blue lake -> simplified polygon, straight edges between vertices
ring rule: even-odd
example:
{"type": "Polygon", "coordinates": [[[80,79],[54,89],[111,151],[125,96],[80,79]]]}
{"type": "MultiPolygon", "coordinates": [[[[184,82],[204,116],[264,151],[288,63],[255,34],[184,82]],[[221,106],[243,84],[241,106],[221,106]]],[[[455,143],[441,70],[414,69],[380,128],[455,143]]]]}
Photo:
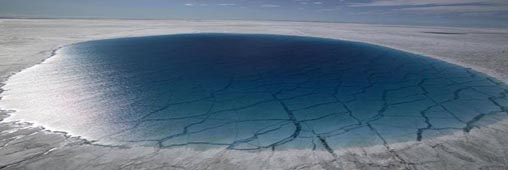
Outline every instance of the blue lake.
{"type": "Polygon", "coordinates": [[[5,109],[17,110],[9,119],[33,122],[53,130],[62,131],[106,144],[148,145],[163,147],[190,147],[200,149],[221,147],[238,150],[281,149],[336,149],[359,146],[367,146],[398,142],[417,141],[458,132],[466,132],[505,117],[508,105],[507,85],[485,75],[466,68],[418,55],[378,46],[361,43],[317,38],[275,35],[235,34],[183,34],[172,35],[114,39],[85,42],[66,46],[56,51],[55,56],[38,65],[25,70],[13,76],[7,81],[0,106],[5,109]]]}

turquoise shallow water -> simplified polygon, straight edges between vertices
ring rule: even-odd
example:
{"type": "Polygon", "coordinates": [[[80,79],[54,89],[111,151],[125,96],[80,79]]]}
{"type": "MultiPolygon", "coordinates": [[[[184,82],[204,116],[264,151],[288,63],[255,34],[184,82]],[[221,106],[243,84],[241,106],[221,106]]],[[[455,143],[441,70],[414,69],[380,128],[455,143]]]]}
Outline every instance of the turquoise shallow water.
{"type": "Polygon", "coordinates": [[[50,129],[63,131],[103,143],[152,145],[162,147],[190,147],[203,149],[219,147],[242,150],[275,149],[337,149],[356,146],[366,146],[396,142],[416,141],[457,132],[467,132],[478,126],[481,120],[493,115],[503,115],[508,105],[506,85],[473,70],[425,57],[378,46],[360,43],[316,38],[273,35],[222,34],[185,34],[92,41],[70,45],[58,50],[55,56],[41,64],[23,71],[10,78],[5,87],[6,91],[0,104],[4,108],[17,110],[10,119],[34,122],[50,129]]]}

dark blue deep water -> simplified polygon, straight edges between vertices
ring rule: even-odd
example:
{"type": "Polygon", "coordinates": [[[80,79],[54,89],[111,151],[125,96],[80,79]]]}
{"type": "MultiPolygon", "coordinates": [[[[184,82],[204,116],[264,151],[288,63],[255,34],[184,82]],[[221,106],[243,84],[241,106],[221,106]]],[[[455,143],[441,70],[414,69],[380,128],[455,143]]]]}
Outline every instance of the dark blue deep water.
{"type": "Polygon", "coordinates": [[[109,143],[152,145],[163,147],[178,147],[184,146],[198,148],[223,147],[242,150],[308,148],[340,149],[345,147],[366,146],[397,142],[417,141],[448,134],[468,132],[472,129],[485,125],[488,120],[503,118],[508,105],[506,85],[475,71],[426,57],[368,44],[316,38],[274,35],[214,34],[186,34],[91,41],[67,46],[57,51],[55,56],[41,64],[26,70],[12,77],[7,84],[2,106],[18,110],[11,118],[34,122],[53,130],[60,130],[100,142],[109,143]]]}

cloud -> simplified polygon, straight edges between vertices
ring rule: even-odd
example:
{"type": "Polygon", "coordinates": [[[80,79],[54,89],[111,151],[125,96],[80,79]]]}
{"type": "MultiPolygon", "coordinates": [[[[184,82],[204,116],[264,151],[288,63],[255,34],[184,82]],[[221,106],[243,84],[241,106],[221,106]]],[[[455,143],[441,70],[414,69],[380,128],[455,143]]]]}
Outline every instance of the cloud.
{"type": "Polygon", "coordinates": [[[262,4],[261,7],[266,8],[276,8],[281,7],[279,5],[271,4],[262,4]]]}
{"type": "Polygon", "coordinates": [[[469,4],[490,5],[497,5],[501,4],[508,5],[508,1],[506,0],[374,0],[370,2],[360,3],[349,3],[349,5],[347,6],[354,7],[378,7],[387,6],[385,7],[392,6],[409,6],[430,5],[440,6],[447,5],[452,5],[469,4]]]}
{"type": "Polygon", "coordinates": [[[224,3],[220,4],[217,5],[221,6],[236,6],[236,4],[234,3],[224,3]]]}
{"type": "Polygon", "coordinates": [[[190,3],[187,3],[183,5],[187,6],[194,6],[194,4],[190,3]]]}
{"type": "Polygon", "coordinates": [[[439,6],[419,7],[410,7],[399,9],[401,11],[423,12],[438,13],[458,13],[477,12],[491,12],[504,11],[508,11],[508,7],[506,6],[489,6],[491,5],[485,6],[481,6],[463,5],[460,5],[456,6],[439,6]]]}

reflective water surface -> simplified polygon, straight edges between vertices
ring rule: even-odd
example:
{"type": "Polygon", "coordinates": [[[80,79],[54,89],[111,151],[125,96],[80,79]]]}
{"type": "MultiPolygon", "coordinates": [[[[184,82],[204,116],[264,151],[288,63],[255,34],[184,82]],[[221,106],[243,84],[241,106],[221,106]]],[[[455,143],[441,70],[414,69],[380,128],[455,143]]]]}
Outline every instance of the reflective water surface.
{"type": "Polygon", "coordinates": [[[365,146],[396,142],[415,141],[456,132],[465,132],[480,126],[479,121],[488,116],[497,115],[506,110],[508,103],[506,85],[475,71],[429,58],[382,47],[360,43],[316,38],[273,35],[217,34],[185,34],[92,41],[70,45],[58,50],[54,56],[41,64],[25,70],[11,77],[6,84],[0,106],[5,109],[17,110],[9,119],[33,122],[53,130],[63,131],[103,143],[152,145],[162,147],[191,147],[203,149],[215,147],[243,150],[304,148],[313,149],[319,148],[330,149],[357,146],[365,146]]]}

